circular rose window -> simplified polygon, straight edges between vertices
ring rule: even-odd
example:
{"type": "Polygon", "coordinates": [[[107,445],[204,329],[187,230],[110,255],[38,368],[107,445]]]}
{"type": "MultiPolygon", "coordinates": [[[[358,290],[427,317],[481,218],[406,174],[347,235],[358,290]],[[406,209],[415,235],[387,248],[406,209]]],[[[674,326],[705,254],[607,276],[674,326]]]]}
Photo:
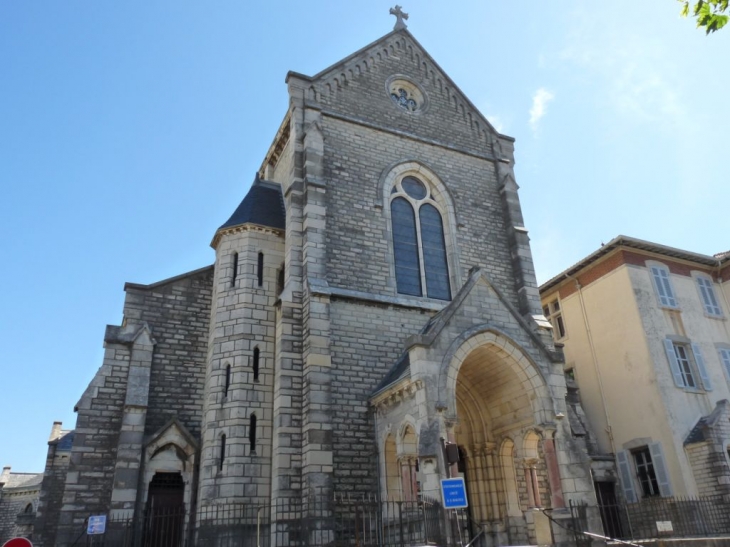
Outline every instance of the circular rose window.
{"type": "Polygon", "coordinates": [[[416,112],[422,110],[425,105],[425,96],[419,87],[412,82],[401,77],[391,77],[386,84],[387,91],[392,101],[400,108],[409,112],[416,112]]]}

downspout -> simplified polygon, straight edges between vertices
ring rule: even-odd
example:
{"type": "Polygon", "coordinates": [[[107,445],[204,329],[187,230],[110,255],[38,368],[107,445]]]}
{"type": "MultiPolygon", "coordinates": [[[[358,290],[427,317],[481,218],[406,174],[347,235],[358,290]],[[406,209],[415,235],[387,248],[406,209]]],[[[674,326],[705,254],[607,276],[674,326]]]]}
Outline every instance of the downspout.
{"type": "Polygon", "coordinates": [[[582,290],[582,286],[577,278],[569,275],[567,277],[573,280],[577,289],[582,313],[593,363],[594,369],[598,383],[602,406],[606,423],[606,431],[608,435],[611,448],[614,454],[617,454],[612,429],[611,421],[606,402],[604,388],[597,355],[587,314],[582,290]]]}
{"type": "MultiPolygon", "coordinates": [[[[722,285],[723,281],[721,274],[721,270],[722,260],[718,258],[717,265],[717,277],[721,294],[722,294],[723,301],[725,305],[725,310],[730,310],[730,306],[728,305],[728,301],[727,296],[724,290],[722,285]]],[[[723,321],[725,330],[726,330],[726,334],[730,339],[730,334],[729,327],[727,321],[723,321]]]]}

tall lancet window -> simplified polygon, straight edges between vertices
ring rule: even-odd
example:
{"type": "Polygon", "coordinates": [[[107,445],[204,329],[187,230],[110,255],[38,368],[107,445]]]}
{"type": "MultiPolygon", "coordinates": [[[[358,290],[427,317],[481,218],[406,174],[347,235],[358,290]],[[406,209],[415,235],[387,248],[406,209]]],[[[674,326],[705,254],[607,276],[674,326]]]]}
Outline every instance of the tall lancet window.
{"type": "Polygon", "coordinates": [[[392,187],[390,207],[397,293],[415,296],[423,296],[443,300],[450,300],[451,296],[447,258],[442,215],[428,188],[424,183],[412,176],[406,176],[392,187]]]}

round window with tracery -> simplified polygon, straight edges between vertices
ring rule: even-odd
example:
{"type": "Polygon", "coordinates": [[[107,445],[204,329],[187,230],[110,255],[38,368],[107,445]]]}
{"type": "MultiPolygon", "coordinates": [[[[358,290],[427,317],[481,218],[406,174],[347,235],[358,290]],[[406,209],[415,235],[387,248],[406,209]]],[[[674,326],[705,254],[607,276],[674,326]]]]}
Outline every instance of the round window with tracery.
{"type": "Polygon", "coordinates": [[[411,81],[398,77],[394,77],[389,79],[386,85],[387,91],[392,101],[400,108],[408,112],[416,112],[422,110],[425,105],[425,96],[419,87],[411,81]]]}

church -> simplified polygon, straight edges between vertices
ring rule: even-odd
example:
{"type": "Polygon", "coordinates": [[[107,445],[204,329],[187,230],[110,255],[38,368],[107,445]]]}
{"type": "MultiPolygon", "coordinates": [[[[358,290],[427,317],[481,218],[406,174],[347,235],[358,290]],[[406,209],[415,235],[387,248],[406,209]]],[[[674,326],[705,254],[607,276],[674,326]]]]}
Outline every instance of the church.
{"type": "MultiPolygon", "coordinates": [[[[206,543],[195,537],[211,510],[259,506],[252,527],[268,522],[266,545],[358,545],[369,531],[363,519],[346,538],[335,518],[354,499],[376,500],[380,534],[386,528],[385,507],[398,507],[401,523],[407,507],[436,507],[442,500],[441,479],[463,477],[469,502],[456,526],[444,525],[440,545],[455,541],[462,531],[485,545],[563,544],[573,539],[569,529],[572,505],[584,506],[585,528],[600,533],[588,436],[579,426],[581,405],[567,404],[563,357],[542,310],[514,172],[514,138],[498,133],[406,28],[406,14],[396,5],[394,30],[313,76],[289,72],[286,79],[289,99],[280,125],[247,194],[211,237],[215,264],[147,285],[127,282],[122,324],[106,327],[104,362],[76,405],[77,426],[51,442],[33,540],[40,545],[72,545],[93,515],[107,515],[109,531],[116,522],[138,523],[153,510],[181,508],[179,528],[167,534],[164,545],[243,545],[230,537],[206,543]],[[285,511],[309,520],[307,533],[288,533],[285,511]]],[[[134,544],[163,545],[144,538],[146,525],[133,525],[134,544]]]]}

